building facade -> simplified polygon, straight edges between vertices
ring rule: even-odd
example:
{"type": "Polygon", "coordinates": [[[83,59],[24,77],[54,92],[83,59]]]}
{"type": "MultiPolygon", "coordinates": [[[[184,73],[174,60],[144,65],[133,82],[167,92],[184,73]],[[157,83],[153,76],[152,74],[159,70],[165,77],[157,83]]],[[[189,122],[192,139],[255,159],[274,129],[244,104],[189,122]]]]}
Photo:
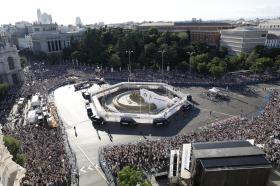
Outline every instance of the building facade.
{"type": "Polygon", "coordinates": [[[203,42],[209,45],[217,48],[219,47],[220,31],[220,30],[225,29],[230,29],[234,27],[230,24],[221,22],[205,22],[199,21],[201,22],[166,22],[146,23],[138,25],[138,30],[141,31],[146,31],[150,29],[151,28],[155,28],[159,30],[157,31],[164,32],[168,31],[171,32],[188,32],[190,37],[191,42],[203,42]]]}
{"type": "Polygon", "coordinates": [[[27,48],[32,49],[33,45],[32,41],[32,37],[29,35],[25,35],[25,37],[22,37],[18,38],[18,46],[19,50],[27,48]]]}
{"type": "Polygon", "coordinates": [[[268,34],[267,37],[265,44],[266,47],[271,48],[280,48],[280,40],[279,36],[278,36],[274,34],[268,34]]]}
{"type": "Polygon", "coordinates": [[[223,48],[221,47],[227,48],[229,56],[230,55],[234,55],[242,53],[250,53],[256,46],[261,45],[265,45],[266,38],[267,34],[267,31],[258,29],[259,28],[251,27],[240,27],[238,28],[225,30],[221,30],[220,47],[223,48]]]}
{"type": "Polygon", "coordinates": [[[20,60],[17,49],[15,45],[11,46],[12,45],[5,45],[1,44],[0,47],[0,83],[5,83],[10,85],[14,85],[22,82],[23,80],[24,82],[24,75],[21,67],[20,60]]]}
{"type": "Polygon", "coordinates": [[[62,52],[63,49],[71,46],[71,39],[73,36],[73,39],[77,40],[81,40],[82,37],[84,32],[82,31],[72,32],[68,32],[64,33],[57,31],[48,31],[46,32],[36,32],[31,34],[32,39],[33,51],[36,53],[40,52],[49,53],[62,52]]]}
{"type": "Polygon", "coordinates": [[[263,22],[259,24],[259,28],[262,30],[266,30],[273,31],[273,30],[278,31],[280,30],[280,19],[276,19],[274,20],[270,20],[263,22]]]}
{"type": "Polygon", "coordinates": [[[265,43],[265,47],[266,46],[270,48],[280,48],[280,19],[276,19],[274,20],[270,20],[263,22],[259,24],[259,28],[262,30],[268,31],[268,34],[267,39],[265,43]]]}

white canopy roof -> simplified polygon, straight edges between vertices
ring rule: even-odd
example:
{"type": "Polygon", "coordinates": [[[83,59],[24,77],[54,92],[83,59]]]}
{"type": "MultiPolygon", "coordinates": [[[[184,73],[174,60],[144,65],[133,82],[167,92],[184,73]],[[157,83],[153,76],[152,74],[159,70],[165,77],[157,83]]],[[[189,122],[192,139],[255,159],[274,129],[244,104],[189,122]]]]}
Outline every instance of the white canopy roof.
{"type": "Polygon", "coordinates": [[[29,123],[31,123],[31,124],[36,122],[37,118],[36,114],[36,110],[32,110],[28,112],[28,116],[27,117],[29,123]]]}
{"type": "Polygon", "coordinates": [[[208,92],[217,93],[220,91],[218,88],[214,87],[208,90],[210,91],[208,92]]]}

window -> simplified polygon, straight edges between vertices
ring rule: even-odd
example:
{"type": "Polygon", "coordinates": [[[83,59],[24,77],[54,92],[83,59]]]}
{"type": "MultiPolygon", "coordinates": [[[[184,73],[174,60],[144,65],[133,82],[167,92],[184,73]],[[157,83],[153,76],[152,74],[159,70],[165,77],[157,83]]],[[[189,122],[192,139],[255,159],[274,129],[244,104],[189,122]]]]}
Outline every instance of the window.
{"type": "Polygon", "coordinates": [[[13,85],[14,84],[18,84],[19,82],[19,78],[18,80],[17,74],[12,74],[13,85]]]}
{"type": "Polygon", "coordinates": [[[9,69],[11,70],[15,69],[14,60],[12,57],[8,57],[7,61],[8,60],[9,69]]]}

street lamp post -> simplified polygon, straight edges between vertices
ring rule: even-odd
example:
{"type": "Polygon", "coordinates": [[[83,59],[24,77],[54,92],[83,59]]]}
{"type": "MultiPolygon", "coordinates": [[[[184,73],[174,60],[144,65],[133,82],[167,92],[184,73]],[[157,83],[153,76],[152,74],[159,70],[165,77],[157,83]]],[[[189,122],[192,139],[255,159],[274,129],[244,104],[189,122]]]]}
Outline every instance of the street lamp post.
{"type": "Polygon", "coordinates": [[[166,50],[161,50],[157,52],[161,53],[161,58],[162,58],[161,62],[162,62],[161,69],[162,73],[161,71],[162,74],[162,82],[164,78],[163,77],[164,77],[163,74],[163,56],[165,52],[166,54],[166,50]]]}
{"type": "Polygon", "coordinates": [[[127,54],[128,52],[129,61],[128,68],[129,72],[129,76],[128,81],[129,82],[131,75],[131,69],[130,56],[132,52],[133,54],[133,50],[130,49],[125,51],[127,54]]]}
{"type": "Polygon", "coordinates": [[[224,75],[224,79],[226,79],[227,70],[228,66],[227,62],[225,60],[225,64],[224,75]]]}
{"type": "Polygon", "coordinates": [[[191,77],[191,57],[194,52],[186,52],[189,56],[189,73],[191,77]]]}

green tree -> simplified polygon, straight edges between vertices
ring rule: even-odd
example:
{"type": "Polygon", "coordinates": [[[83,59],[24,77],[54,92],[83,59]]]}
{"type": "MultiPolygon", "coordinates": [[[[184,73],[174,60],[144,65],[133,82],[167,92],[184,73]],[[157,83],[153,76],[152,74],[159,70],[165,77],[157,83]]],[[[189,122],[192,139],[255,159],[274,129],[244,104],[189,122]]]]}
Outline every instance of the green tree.
{"type": "Polygon", "coordinates": [[[0,100],[3,100],[7,94],[8,92],[9,87],[8,84],[0,84],[0,100]]]}
{"type": "Polygon", "coordinates": [[[14,158],[16,163],[20,165],[21,166],[23,166],[26,161],[26,156],[23,154],[17,154],[15,158],[14,158]]]}
{"type": "Polygon", "coordinates": [[[222,59],[215,57],[214,57],[208,65],[209,71],[211,75],[217,77],[221,76],[224,72],[224,65],[222,59]]]}
{"type": "Polygon", "coordinates": [[[255,63],[251,65],[250,69],[255,72],[258,73],[262,73],[268,68],[272,67],[273,63],[273,60],[271,58],[264,57],[256,59],[256,62],[255,63]]]}
{"type": "Polygon", "coordinates": [[[199,63],[203,63],[207,64],[209,61],[209,57],[207,53],[203,53],[205,54],[201,54],[194,56],[191,57],[191,68],[194,69],[198,70],[197,67],[197,66],[199,63]]]}
{"type": "Polygon", "coordinates": [[[208,72],[208,68],[206,63],[204,62],[200,63],[198,63],[197,66],[197,71],[200,73],[207,73],[208,72]]]}
{"type": "Polygon", "coordinates": [[[13,157],[12,159],[18,164],[22,166],[24,165],[26,158],[24,154],[21,154],[19,153],[20,149],[21,146],[20,141],[19,141],[13,137],[11,136],[4,136],[3,138],[4,144],[7,148],[10,153],[13,157]]]}
{"type": "Polygon", "coordinates": [[[75,60],[80,61],[81,59],[81,53],[80,52],[76,50],[77,51],[72,52],[71,54],[71,58],[75,60]]]}
{"type": "Polygon", "coordinates": [[[275,60],[272,67],[272,71],[280,75],[279,71],[280,73],[280,55],[278,55],[275,60]]]}
{"type": "Polygon", "coordinates": [[[120,186],[134,186],[138,185],[143,186],[151,186],[151,184],[147,181],[145,180],[144,175],[142,172],[133,167],[127,166],[126,166],[119,172],[118,173],[118,180],[120,184],[120,186]]]}
{"type": "Polygon", "coordinates": [[[246,60],[246,62],[245,63],[247,68],[251,66],[253,65],[251,64],[254,64],[259,57],[259,55],[255,50],[251,52],[246,60]]]}
{"type": "Polygon", "coordinates": [[[20,59],[20,64],[23,69],[27,64],[27,62],[26,58],[22,57],[20,59]]]}
{"type": "Polygon", "coordinates": [[[112,56],[110,58],[110,64],[113,66],[111,67],[117,68],[115,67],[120,67],[121,65],[121,63],[120,58],[118,54],[112,54],[112,56]]]}
{"type": "Polygon", "coordinates": [[[59,64],[61,60],[61,56],[60,53],[52,53],[48,55],[47,58],[49,63],[53,65],[55,64],[59,64]]]}
{"type": "Polygon", "coordinates": [[[186,71],[188,69],[189,65],[186,61],[181,61],[177,66],[178,69],[182,71],[186,71]]]}

